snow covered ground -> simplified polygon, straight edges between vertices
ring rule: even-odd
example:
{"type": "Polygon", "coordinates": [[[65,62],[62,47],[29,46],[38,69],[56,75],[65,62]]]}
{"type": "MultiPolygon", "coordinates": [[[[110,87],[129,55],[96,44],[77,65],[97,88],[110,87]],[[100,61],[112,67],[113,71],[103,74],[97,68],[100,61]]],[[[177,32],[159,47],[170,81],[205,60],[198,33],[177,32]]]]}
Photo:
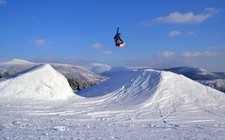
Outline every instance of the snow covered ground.
{"type": "Polygon", "coordinates": [[[71,92],[56,92],[57,96],[69,97],[59,100],[56,98],[46,98],[49,97],[54,97],[54,93],[50,92],[41,92],[45,99],[30,95],[39,93],[48,87],[50,83],[57,81],[64,83],[58,85],[52,84],[48,91],[52,91],[65,89],[71,91],[67,84],[63,79],[53,80],[49,77],[43,86],[40,82],[49,76],[55,79],[61,77],[61,74],[56,73],[50,65],[43,65],[7,79],[0,80],[0,139],[158,139],[225,139],[225,97],[224,93],[218,91],[198,83],[183,76],[169,72],[150,70],[152,69],[122,69],[111,73],[109,80],[100,84],[71,95],[71,92]],[[29,90],[23,90],[23,92],[11,92],[24,88],[20,82],[33,87],[33,92],[29,90]],[[43,76],[40,71],[48,71],[48,75],[43,76]],[[11,94],[7,96],[7,91],[11,94]],[[15,100],[10,100],[13,96],[15,100]],[[8,80],[9,84],[5,84],[8,80]]]}

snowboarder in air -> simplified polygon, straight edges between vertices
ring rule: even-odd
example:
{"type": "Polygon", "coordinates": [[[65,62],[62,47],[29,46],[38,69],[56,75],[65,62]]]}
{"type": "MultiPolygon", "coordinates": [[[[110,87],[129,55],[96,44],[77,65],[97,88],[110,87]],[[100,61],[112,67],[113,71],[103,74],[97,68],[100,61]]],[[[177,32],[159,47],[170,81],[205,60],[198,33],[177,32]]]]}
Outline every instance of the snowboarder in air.
{"type": "Polygon", "coordinates": [[[122,47],[126,44],[125,43],[121,38],[120,39],[121,33],[119,33],[119,26],[117,29],[116,36],[115,34],[114,39],[116,46],[121,48],[122,47]]]}

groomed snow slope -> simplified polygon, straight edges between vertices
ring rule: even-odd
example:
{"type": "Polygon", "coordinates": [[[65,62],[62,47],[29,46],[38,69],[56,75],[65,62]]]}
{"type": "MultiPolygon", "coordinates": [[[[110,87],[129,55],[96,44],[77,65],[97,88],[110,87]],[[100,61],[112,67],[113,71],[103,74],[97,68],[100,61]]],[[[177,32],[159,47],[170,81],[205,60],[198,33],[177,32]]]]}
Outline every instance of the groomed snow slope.
{"type": "Polygon", "coordinates": [[[26,70],[22,72],[0,80],[0,98],[15,99],[30,99],[53,100],[57,99],[61,100],[66,99],[70,97],[75,96],[66,78],[61,74],[54,69],[48,64],[41,64],[43,65],[38,65],[30,69],[26,70]]]}
{"type": "Polygon", "coordinates": [[[199,107],[214,106],[223,106],[225,99],[225,95],[221,92],[211,88],[198,83],[182,75],[175,74],[171,72],[159,71],[148,69],[128,69],[126,70],[118,71],[111,74],[111,76],[109,80],[98,85],[93,87],[89,88],[77,93],[79,95],[86,97],[95,97],[104,96],[100,98],[107,100],[109,102],[113,102],[112,105],[118,105],[126,108],[131,106],[146,107],[151,106],[149,107],[170,108],[181,108],[181,106],[191,105],[199,107]]]}

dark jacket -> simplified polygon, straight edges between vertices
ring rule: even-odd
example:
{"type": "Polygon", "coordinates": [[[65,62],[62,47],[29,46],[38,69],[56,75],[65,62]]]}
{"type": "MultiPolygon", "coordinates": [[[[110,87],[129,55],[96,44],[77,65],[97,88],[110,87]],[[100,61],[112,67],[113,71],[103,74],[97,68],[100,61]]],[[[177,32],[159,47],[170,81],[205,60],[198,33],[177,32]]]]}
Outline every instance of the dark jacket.
{"type": "Polygon", "coordinates": [[[120,38],[119,27],[117,29],[116,35],[114,36],[114,40],[116,44],[116,46],[118,46],[123,43],[122,39],[120,38]]]}

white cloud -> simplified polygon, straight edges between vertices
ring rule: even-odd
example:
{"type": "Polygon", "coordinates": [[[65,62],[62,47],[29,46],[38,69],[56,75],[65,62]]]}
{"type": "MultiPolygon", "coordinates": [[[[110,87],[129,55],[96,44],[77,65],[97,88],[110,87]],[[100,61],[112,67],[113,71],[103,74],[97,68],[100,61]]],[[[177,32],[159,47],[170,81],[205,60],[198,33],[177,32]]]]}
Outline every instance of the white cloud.
{"type": "Polygon", "coordinates": [[[105,55],[111,55],[112,53],[112,51],[111,50],[105,51],[102,50],[103,46],[102,44],[97,42],[98,43],[93,44],[92,47],[93,48],[97,50],[101,50],[101,53],[105,55]]]}
{"type": "Polygon", "coordinates": [[[38,39],[34,41],[37,46],[41,46],[45,45],[46,41],[47,40],[42,39],[38,39]]]}
{"type": "Polygon", "coordinates": [[[187,34],[190,36],[194,35],[196,33],[193,31],[189,31],[187,34]]]}
{"type": "Polygon", "coordinates": [[[225,48],[221,48],[218,50],[207,50],[203,52],[203,55],[206,57],[211,57],[220,56],[224,56],[225,54],[225,48]]]}
{"type": "Polygon", "coordinates": [[[204,50],[206,51],[202,51],[190,52],[184,52],[182,55],[182,57],[190,58],[193,57],[191,58],[204,57],[213,57],[217,56],[224,55],[225,51],[223,50],[204,50]]]}
{"type": "Polygon", "coordinates": [[[96,49],[100,49],[103,48],[103,44],[102,46],[100,43],[96,43],[92,45],[92,48],[96,49]]]}
{"type": "Polygon", "coordinates": [[[0,0],[0,6],[6,4],[6,0],[0,0]]]}
{"type": "Polygon", "coordinates": [[[108,51],[103,51],[103,54],[107,55],[111,55],[112,53],[112,51],[110,50],[108,51]]]}
{"type": "Polygon", "coordinates": [[[166,51],[165,52],[161,52],[157,53],[157,56],[167,57],[171,57],[175,55],[175,53],[174,52],[166,51]]]}
{"type": "Polygon", "coordinates": [[[36,46],[40,46],[51,45],[53,44],[53,41],[44,39],[37,39],[33,41],[36,46]]]}
{"type": "Polygon", "coordinates": [[[138,24],[148,27],[146,26],[151,26],[153,23],[149,21],[142,21],[138,24]]]}
{"type": "Polygon", "coordinates": [[[200,52],[185,52],[181,55],[184,57],[198,57],[202,55],[202,53],[200,52]]]}
{"type": "Polygon", "coordinates": [[[200,23],[212,17],[217,13],[219,12],[219,10],[215,8],[206,8],[203,12],[199,14],[195,14],[192,12],[185,13],[173,12],[166,16],[164,16],[153,19],[153,22],[160,23],[182,24],[191,23],[200,23]]]}
{"type": "Polygon", "coordinates": [[[176,30],[172,30],[174,31],[171,31],[167,34],[171,37],[175,37],[181,35],[181,32],[176,30]]]}
{"type": "Polygon", "coordinates": [[[180,53],[171,51],[165,51],[156,53],[156,56],[159,57],[170,58],[168,57],[183,58],[200,58],[213,57],[224,56],[225,54],[225,47],[210,47],[210,48],[200,51],[185,51],[180,53]]]}

